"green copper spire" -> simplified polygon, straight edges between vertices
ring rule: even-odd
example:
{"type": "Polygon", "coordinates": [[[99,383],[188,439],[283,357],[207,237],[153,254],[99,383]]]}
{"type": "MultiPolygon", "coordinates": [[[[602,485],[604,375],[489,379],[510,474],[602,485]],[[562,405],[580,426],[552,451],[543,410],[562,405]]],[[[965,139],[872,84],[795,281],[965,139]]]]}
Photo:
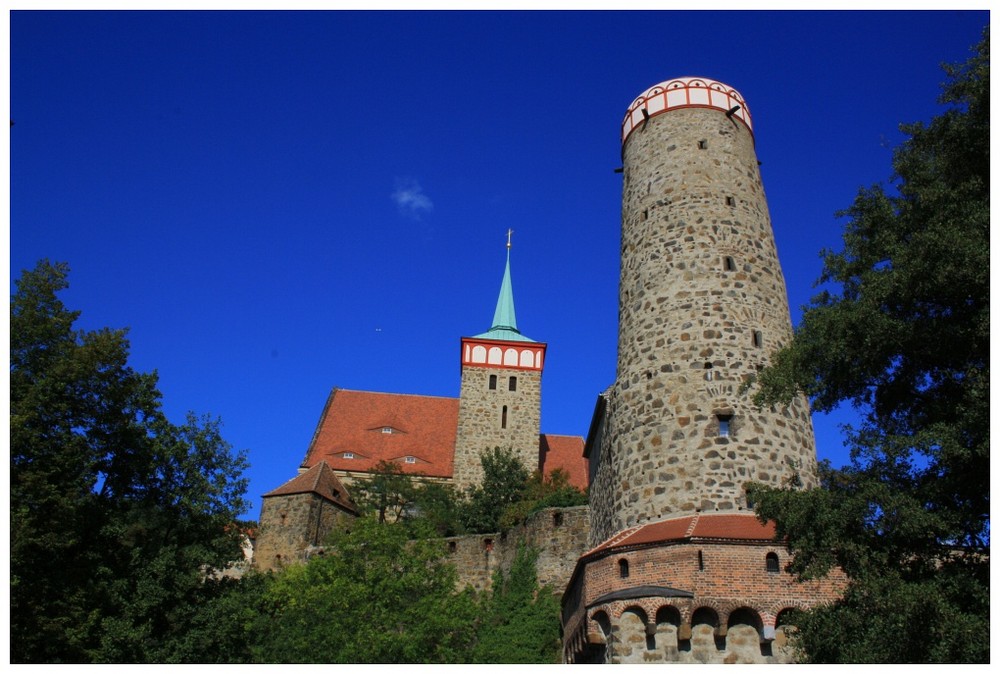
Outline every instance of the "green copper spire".
{"type": "Polygon", "coordinates": [[[512,230],[508,230],[507,256],[504,274],[491,328],[488,332],[474,336],[479,338],[494,339],[512,341],[524,341],[531,342],[535,341],[520,334],[517,328],[510,271],[510,254],[512,230]]]}

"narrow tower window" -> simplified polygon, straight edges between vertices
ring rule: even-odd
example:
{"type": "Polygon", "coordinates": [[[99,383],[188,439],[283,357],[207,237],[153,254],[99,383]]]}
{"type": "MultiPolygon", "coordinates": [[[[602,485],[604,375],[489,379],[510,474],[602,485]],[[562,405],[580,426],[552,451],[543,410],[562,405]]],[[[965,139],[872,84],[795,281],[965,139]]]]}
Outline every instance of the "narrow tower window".
{"type": "Polygon", "coordinates": [[[517,380],[516,376],[511,376],[509,379],[509,391],[516,391],[517,381],[517,380]]]}
{"type": "Polygon", "coordinates": [[[724,256],[724,271],[736,271],[736,264],[734,258],[730,256],[724,256]]]}
{"type": "Polygon", "coordinates": [[[769,573],[779,573],[780,569],[779,564],[779,560],[777,554],[773,552],[766,554],[766,571],[769,573]]]}
{"type": "Polygon", "coordinates": [[[752,336],[753,346],[759,348],[763,346],[763,336],[761,331],[755,329],[752,336]]]}
{"type": "Polygon", "coordinates": [[[699,571],[704,571],[704,563],[703,552],[699,549],[697,554],[698,568],[699,571]]]}
{"type": "Polygon", "coordinates": [[[497,375],[490,375],[489,378],[489,389],[494,391],[497,387],[497,375]]]}
{"type": "Polygon", "coordinates": [[[621,578],[629,578],[629,562],[625,559],[618,560],[619,572],[621,578]]]}
{"type": "Polygon", "coordinates": [[[730,415],[721,415],[717,415],[719,431],[717,436],[721,437],[729,437],[731,428],[730,429],[732,416],[730,415]]]}
{"type": "Polygon", "coordinates": [[[709,362],[704,363],[705,376],[705,380],[710,381],[713,379],[713,364],[709,362]]]}
{"type": "Polygon", "coordinates": [[[735,198],[731,196],[727,196],[726,199],[726,205],[732,207],[736,206],[735,198]]]}
{"type": "Polygon", "coordinates": [[[502,407],[501,426],[502,430],[507,428],[507,419],[508,409],[506,405],[502,407]]]}
{"type": "Polygon", "coordinates": [[[702,139],[704,140],[699,140],[697,144],[698,145],[698,149],[702,150],[707,149],[708,145],[707,140],[702,139]]]}

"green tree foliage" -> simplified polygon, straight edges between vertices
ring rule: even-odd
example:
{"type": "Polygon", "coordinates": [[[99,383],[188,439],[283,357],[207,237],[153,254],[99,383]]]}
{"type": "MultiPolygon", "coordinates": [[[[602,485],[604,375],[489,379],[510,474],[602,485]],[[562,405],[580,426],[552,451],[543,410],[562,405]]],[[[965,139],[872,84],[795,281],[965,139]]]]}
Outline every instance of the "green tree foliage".
{"type": "Polygon", "coordinates": [[[369,475],[356,481],[352,486],[353,500],[362,513],[374,515],[381,523],[398,521],[404,519],[416,500],[417,486],[411,477],[403,472],[398,463],[383,460],[378,462],[369,475]]]}
{"type": "Polygon", "coordinates": [[[421,475],[404,473],[400,465],[391,461],[379,461],[369,476],[357,480],[352,487],[355,502],[363,513],[375,516],[379,522],[408,522],[420,520],[429,524],[440,537],[456,535],[463,532],[459,514],[459,501],[452,486],[428,480],[421,475]]]}
{"type": "Polygon", "coordinates": [[[521,544],[508,574],[498,570],[494,575],[491,591],[483,600],[476,644],[471,653],[472,663],[530,664],[558,663],[561,659],[560,602],[549,587],[540,588],[537,582],[536,563],[538,552],[521,544]]]}
{"type": "Polygon", "coordinates": [[[530,473],[511,450],[497,447],[483,454],[481,459],[484,475],[481,483],[468,489],[466,499],[462,505],[460,516],[463,527],[471,533],[487,533],[500,531],[501,516],[506,509],[522,499],[530,473]]]}
{"type": "Polygon", "coordinates": [[[527,482],[519,500],[505,508],[500,517],[500,525],[502,529],[508,529],[524,521],[533,514],[545,508],[586,505],[588,501],[586,493],[569,484],[569,475],[561,469],[556,469],[546,476],[537,470],[533,472],[527,482]]]}
{"type": "Polygon", "coordinates": [[[191,607],[191,616],[182,632],[173,640],[161,661],[168,663],[254,664],[254,646],[261,637],[261,631],[267,629],[262,623],[262,616],[267,615],[267,591],[276,576],[251,571],[239,578],[224,578],[206,587],[206,591],[197,597],[198,603],[191,607]]]}
{"type": "Polygon", "coordinates": [[[760,517],[773,519],[797,555],[792,569],[806,577],[820,576],[836,564],[851,578],[845,597],[836,604],[799,616],[799,643],[815,662],[988,662],[989,606],[989,28],[969,62],[948,68],[942,101],[950,106],[928,124],[903,125],[908,138],[893,154],[895,194],[877,186],[862,190],[849,210],[842,252],[825,251],[822,281],[840,289],[839,295],[826,290],[813,299],[794,338],[760,376],[759,404],[779,404],[803,390],[817,410],[826,411],[848,401],[863,415],[859,429],[848,429],[852,463],[839,471],[824,467],[823,488],[804,492],[753,487],[750,491],[760,517]]]}
{"type": "Polygon", "coordinates": [[[127,365],[129,346],[123,330],[80,331],[73,328],[79,313],[67,310],[56,295],[67,287],[68,266],[42,261],[33,271],[23,272],[11,301],[10,335],[11,467],[11,659],[16,662],[139,662],[164,660],[204,597],[214,592],[213,581],[205,582],[204,569],[221,568],[242,556],[237,518],[245,509],[245,460],[220,437],[218,421],[190,416],[182,426],[170,423],[162,413],[156,375],[137,373],[127,365]]]}
{"type": "Polygon", "coordinates": [[[266,595],[266,608],[259,625],[260,642],[254,647],[257,662],[326,663],[452,663],[464,661],[474,637],[476,603],[472,591],[455,593],[457,575],[454,567],[446,562],[443,542],[427,537],[434,532],[426,526],[421,538],[412,539],[419,525],[380,524],[375,517],[361,517],[349,531],[335,532],[326,555],[312,558],[306,565],[289,567],[276,576],[266,595]]]}
{"type": "Polygon", "coordinates": [[[427,482],[421,484],[416,496],[414,507],[415,516],[422,520],[431,527],[437,536],[453,536],[465,533],[461,518],[461,503],[452,486],[435,482],[427,482]]]}

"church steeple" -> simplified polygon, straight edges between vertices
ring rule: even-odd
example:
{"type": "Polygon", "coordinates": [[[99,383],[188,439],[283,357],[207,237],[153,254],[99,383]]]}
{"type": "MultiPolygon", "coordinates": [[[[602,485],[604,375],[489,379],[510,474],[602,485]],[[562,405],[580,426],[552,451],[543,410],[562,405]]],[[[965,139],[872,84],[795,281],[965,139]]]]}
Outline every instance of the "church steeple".
{"type": "Polygon", "coordinates": [[[536,341],[521,334],[517,327],[510,271],[510,254],[512,229],[508,231],[506,264],[492,324],[490,331],[474,336],[478,338],[511,341],[523,341],[532,342],[536,341]]]}
{"type": "Polygon", "coordinates": [[[491,328],[486,333],[461,338],[461,366],[462,378],[453,469],[453,481],[461,489],[480,483],[483,477],[481,454],[497,447],[511,449],[526,468],[533,470],[538,467],[540,447],[541,378],[546,355],[546,344],[521,335],[516,322],[510,268],[510,235],[509,229],[505,268],[491,328]]]}
{"type": "Polygon", "coordinates": [[[516,319],[510,273],[510,250],[508,245],[506,264],[497,305],[495,311],[491,330],[501,330],[505,329],[517,332],[516,319]]]}

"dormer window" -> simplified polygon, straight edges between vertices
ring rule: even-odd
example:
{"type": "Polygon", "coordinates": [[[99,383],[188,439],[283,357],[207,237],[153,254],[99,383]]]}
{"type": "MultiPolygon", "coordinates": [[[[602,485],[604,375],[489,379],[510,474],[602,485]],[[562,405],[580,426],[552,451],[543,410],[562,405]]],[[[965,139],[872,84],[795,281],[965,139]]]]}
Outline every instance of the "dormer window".
{"type": "Polygon", "coordinates": [[[416,462],[416,458],[412,456],[406,456],[405,459],[405,463],[410,464],[415,464],[416,462]]]}
{"type": "Polygon", "coordinates": [[[346,459],[351,459],[355,458],[355,456],[353,452],[344,452],[343,454],[343,458],[346,459]]]}

